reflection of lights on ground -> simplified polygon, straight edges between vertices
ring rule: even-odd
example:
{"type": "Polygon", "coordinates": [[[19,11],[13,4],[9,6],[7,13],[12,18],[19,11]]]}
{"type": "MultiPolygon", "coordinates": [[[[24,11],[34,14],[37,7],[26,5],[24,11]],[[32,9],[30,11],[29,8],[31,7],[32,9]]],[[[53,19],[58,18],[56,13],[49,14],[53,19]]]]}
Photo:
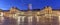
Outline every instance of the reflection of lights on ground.
{"type": "Polygon", "coordinates": [[[59,17],[59,25],[60,25],[60,15],[59,17]]]}
{"type": "Polygon", "coordinates": [[[1,21],[4,21],[4,17],[1,17],[1,21]]]}
{"type": "Polygon", "coordinates": [[[60,20],[60,15],[59,17],[59,22],[60,20]]]}
{"type": "Polygon", "coordinates": [[[20,24],[20,17],[18,17],[18,23],[17,21],[18,25],[20,24]]]}
{"type": "Polygon", "coordinates": [[[0,17],[0,25],[4,22],[4,17],[0,17]]]}

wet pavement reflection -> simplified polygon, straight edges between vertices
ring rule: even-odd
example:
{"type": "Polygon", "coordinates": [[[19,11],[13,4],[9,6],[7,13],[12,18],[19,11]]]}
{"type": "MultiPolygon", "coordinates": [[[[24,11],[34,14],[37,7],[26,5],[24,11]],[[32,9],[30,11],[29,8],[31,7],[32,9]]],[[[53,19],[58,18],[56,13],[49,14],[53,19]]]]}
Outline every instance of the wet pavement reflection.
{"type": "Polygon", "coordinates": [[[17,25],[17,20],[12,18],[6,17],[4,17],[4,19],[1,23],[0,25],[17,25]]]}
{"type": "Polygon", "coordinates": [[[56,20],[59,18],[55,17],[52,19],[51,18],[52,21],[48,22],[50,21],[46,21],[50,19],[43,20],[46,22],[42,22],[41,20],[38,22],[36,22],[36,18],[33,18],[33,21],[29,23],[28,22],[27,16],[24,20],[26,20],[24,22],[20,22],[20,24],[17,23],[17,19],[6,17],[3,18],[5,19],[1,21],[0,19],[0,25],[58,25],[58,21],[56,20]]]}

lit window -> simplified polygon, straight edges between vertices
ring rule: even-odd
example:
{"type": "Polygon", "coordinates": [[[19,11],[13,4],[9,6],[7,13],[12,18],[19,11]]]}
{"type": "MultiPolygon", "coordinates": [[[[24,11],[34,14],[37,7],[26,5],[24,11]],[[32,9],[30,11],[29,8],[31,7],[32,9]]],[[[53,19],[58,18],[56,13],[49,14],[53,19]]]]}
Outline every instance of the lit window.
{"type": "Polygon", "coordinates": [[[51,16],[51,14],[45,14],[45,16],[51,16]]]}
{"type": "Polygon", "coordinates": [[[3,13],[1,11],[0,16],[3,16],[3,13]]]}
{"type": "Polygon", "coordinates": [[[16,13],[15,16],[17,16],[16,13]]]}
{"type": "Polygon", "coordinates": [[[40,13],[41,12],[37,12],[38,16],[40,13]]]}
{"type": "Polygon", "coordinates": [[[19,13],[22,15],[25,13],[23,12],[19,13]]]}

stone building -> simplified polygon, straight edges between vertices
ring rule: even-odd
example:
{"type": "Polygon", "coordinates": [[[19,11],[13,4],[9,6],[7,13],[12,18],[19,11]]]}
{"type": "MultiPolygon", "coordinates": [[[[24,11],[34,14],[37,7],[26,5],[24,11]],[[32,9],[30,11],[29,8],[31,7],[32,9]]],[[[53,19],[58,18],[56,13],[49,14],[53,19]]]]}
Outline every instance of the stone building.
{"type": "Polygon", "coordinates": [[[2,20],[3,21],[2,24],[4,25],[6,23],[9,23],[5,25],[60,25],[60,10],[54,10],[49,6],[45,6],[47,7],[43,7],[45,8],[41,10],[30,10],[30,8],[27,9],[29,10],[19,10],[17,7],[13,7],[9,10],[1,10],[0,8],[0,25],[2,20]],[[5,20],[7,22],[4,23],[5,20]],[[10,21],[7,21],[8,20],[10,21]]]}

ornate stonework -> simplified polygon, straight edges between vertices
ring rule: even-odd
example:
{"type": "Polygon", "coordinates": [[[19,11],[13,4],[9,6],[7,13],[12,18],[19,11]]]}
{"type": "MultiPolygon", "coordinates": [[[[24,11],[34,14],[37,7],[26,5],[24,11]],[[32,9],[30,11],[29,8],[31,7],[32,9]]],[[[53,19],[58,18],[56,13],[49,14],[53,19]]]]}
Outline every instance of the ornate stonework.
{"type": "MultiPolygon", "coordinates": [[[[29,21],[26,21],[30,23],[28,24],[30,25],[30,24],[33,25],[36,23],[39,25],[47,25],[51,24],[54,25],[53,22],[54,21],[58,24],[57,20],[58,22],[60,19],[59,20],[60,15],[60,11],[58,10],[54,10],[50,7],[46,7],[42,10],[40,10],[34,11],[29,9],[27,10],[20,10],[15,7],[10,8],[12,9],[6,11],[2,10],[0,10],[0,17],[4,16],[2,17],[8,17],[12,18],[17,19],[19,25],[20,23],[19,22],[28,20],[29,18],[29,21]],[[54,20],[52,19],[57,18],[54,20]],[[33,24],[31,23],[33,22],[33,24]],[[19,19],[19,17],[20,17],[20,18],[19,19]],[[27,18],[27,19],[26,20],[26,18],[27,18]],[[20,19],[21,19],[21,20],[20,21],[20,19]],[[36,22],[36,20],[37,20],[37,21],[36,22]],[[35,23],[34,22],[35,20],[35,23]],[[51,23],[51,21],[52,21],[52,22],[51,23]],[[45,24],[46,23],[48,24],[45,24]],[[32,20],[33,20],[33,21],[32,21],[32,20]]],[[[56,25],[56,24],[55,23],[55,25],[56,25]]]]}

